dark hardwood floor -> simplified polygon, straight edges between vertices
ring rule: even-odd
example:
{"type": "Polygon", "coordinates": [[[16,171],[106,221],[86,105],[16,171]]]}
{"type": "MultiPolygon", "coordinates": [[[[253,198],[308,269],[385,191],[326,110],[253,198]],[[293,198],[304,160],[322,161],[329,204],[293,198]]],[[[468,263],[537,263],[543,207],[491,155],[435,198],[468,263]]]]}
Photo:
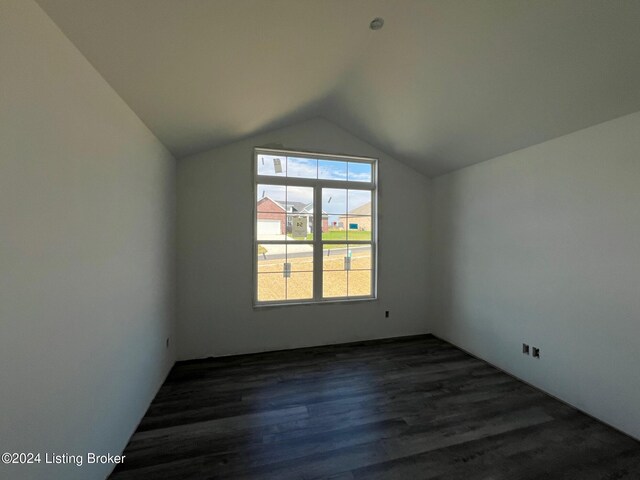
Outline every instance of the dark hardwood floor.
{"type": "Polygon", "coordinates": [[[171,372],[125,450],[126,461],[113,472],[112,479],[317,479],[494,479],[640,479],[640,443],[521,382],[431,335],[353,344],[311,348],[178,363],[171,372]]]}

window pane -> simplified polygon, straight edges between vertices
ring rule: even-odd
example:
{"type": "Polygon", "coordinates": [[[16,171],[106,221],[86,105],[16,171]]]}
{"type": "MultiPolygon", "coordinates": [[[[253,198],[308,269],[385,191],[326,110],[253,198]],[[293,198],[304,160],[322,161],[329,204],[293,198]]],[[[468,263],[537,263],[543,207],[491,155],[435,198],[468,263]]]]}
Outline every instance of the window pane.
{"type": "Polygon", "coordinates": [[[347,271],[323,271],[323,298],[347,297],[347,271]]]}
{"type": "Polygon", "coordinates": [[[256,234],[258,240],[273,240],[282,241],[286,240],[285,230],[286,228],[286,216],[282,214],[266,212],[257,212],[256,234]]]}
{"type": "Polygon", "coordinates": [[[258,273],[282,273],[283,269],[283,264],[286,260],[286,244],[258,244],[257,255],[257,269],[258,273]]]}
{"type": "MultiPolygon", "coordinates": [[[[345,229],[341,227],[329,227],[326,232],[323,232],[322,237],[323,240],[346,240],[347,236],[347,233],[345,229]]],[[[325,244],[323,248],[335,248],[335,245],[325,244]]]]}
{"type": "Polygon", "coordinates": [[[301,158],[295,157],[287,157],[287,177],[306,178],[310,178],[317,179],[317,169],[318,167],[316,159],[301,158]]]}
{"type": "MultiPolygon", "coordinates": [[[[343,189],[323,188],[322,195],[322,209],[324,214],[336,217],[340,215],[345,215],[347,212],[347,190],[343,189]]],[[[338,218],[329,218],[330,222],[338,218]]]]}
{"type": "Polygon", "coordinates": [[[365,182],[372,182],[372,166],[370,163],[348,162],[348,181],[365,182]]]}
{"type": "Polygon", "coordinates": [[[347,245],[343,244],[325,244],[323,252],[323,271],[336,270],[344,270],[345,268],[344,260],[347,250],[347,245]]]}
{"type": "Polygon", "coordinates": [[[318,178],[323,179],[340,180],[345,181],[347,178],[347,162],[340,161],[324,160],[318,160],[318,178]]]}
{"type": "Polygon", "coordinates": [[[284,205],[284,201],[286,197],[286,186],[281,186],[262,184],[257,184],[257,206],[256,210],[259,212],[285,213],[284,205]]]}
{"type": "Polygon", "coordinates": [[[372,294],[371,289],[371,270],[352,270],[348,272],[348,294],[350,297],[355,296],[369,296],[372,294]]]}
{"type": "Polygon", "coordinates": [[[369,241],[372,239],[372,216],[355,216],[349,215],[347,219],[347,236],[348,240],[369,241]]]}
{"type": "Polygon", "coordinates": [[[351,256],[351,270],[364,270],[362,269],[370,270],[372,267],[372,249],[370,245],[353,244],[348,246],[348,250],[351,256]]]}
{"type": "Polygon", "coordinates": [[[300,213],[313,212],[313,187],[287,186],[286,189],[286,199],[282,198],[282,202],[288,213],[300,213]]]}
{"type": "Polygon", "coordinates": [[[347,189],[338,189],[324,188],[322,191],[323,229],[323,234],[322,238],[325,240],[346,240],[345,224],[346,216],[347,189]]]}
{"type": "Polygon", "coordinates": [[[281,270],[279,273],[258,273],[258,278],[257,285],[258,289],[257,296],[258,301],[262,302],[273,301],[281,301],[286,299],[286,280],[281,270]]]}
{"type": "Polygon", "coordinates": [[[257,169],[258,175],[281,176],[286,176],[287,168],[287,162],[285,156],[257,154],[257,169]]]}
{"type": "Polygon", "coordinates": [[[282,265],[286,260],[286,244],[258,244],[258,259],[269,271],[276,272],[274,271],[282,272],[283,268],[282,265]],[[276,267],[271,268],[272,265],[276,265],[276,267]]]}
{"type": "Polygon", "coordinates": [[[313,272],[313,245],[303,244],[287,244],[287,253],[286,262],[290,264],[290,268],[292,272],[301,271],[313,272]]]}
{"type": "Polygon", "coordinates": [[[355,215],[372,215],[372,192],[368,190],[356,190],[350,189],[348,192],[348,213],[355,215]]]}
{"type": "Polygon", "coordinates": [[[287,300],[304,299],[309,299],[313,298],[313,272],[292,272],[290,276],[287,280],[287,300]]]}

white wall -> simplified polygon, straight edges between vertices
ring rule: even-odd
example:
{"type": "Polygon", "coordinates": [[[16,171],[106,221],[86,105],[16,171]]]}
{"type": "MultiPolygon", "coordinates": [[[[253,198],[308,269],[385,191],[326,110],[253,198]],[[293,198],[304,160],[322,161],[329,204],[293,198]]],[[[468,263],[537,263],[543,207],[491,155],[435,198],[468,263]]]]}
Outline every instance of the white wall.
{"type": "Polygon", "coordinates": [[[338,127],[322,119],[315,119],[180,160],[178,164],[178,317],[179,355],[180,359],[290,348],[423,333],[429,331],[426,320],[427,260],[427,179],[421,175],[357,139],[338,127]],[[254,309],[252,304],[253,172],[253,148],[276,143],[285,148],[378,157],[379,161],[379,297],[377,301],[345,304],[289,306],[254,309]],[[390,318],[384,318],[384,310],[390,310],[390,318]]]}
{"type": "Polygon", "coordinates": [[[437,178],[434,182],[433,273],[435,333],[630,434],[640,438],[640,351],[637,344],[640,338],[640,113],[636,113],[437,178]],[[520,354],[523,341],[541,348],[542,358],[538,361],[520,354]]]}
{"type": "MultiPolygon", "coordinates": [[[[0,452],[120,453],[173,362],[173,349],[166,349],[165,340],[172,332],[174,249],[175,163],[172,157],[32,0],[0,0],[0,452]]],[[[8,466],[0,464],[0,478],[23,479],[103,479],[110,466],[28,465],[8,466]]]]}

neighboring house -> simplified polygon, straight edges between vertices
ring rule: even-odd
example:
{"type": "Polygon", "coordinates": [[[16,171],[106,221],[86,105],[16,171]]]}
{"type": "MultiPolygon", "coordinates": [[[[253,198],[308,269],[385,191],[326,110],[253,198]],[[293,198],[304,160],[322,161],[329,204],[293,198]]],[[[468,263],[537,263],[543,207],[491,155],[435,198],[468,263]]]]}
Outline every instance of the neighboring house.
{"type": "Polygon", "coordinates": [[[266,235],[282,235],[286,234],[286,225],[283,206],[273,200],[267,196],[264,196],[257,204],[257,230],[258,236],[263,237],[266,235]]]}
{"type": "MultiPolygon", "coordinates": [[[[283,235],[291,231],[291,216],[307,216],[308,233],[312,233],[313,217],[313,203],[275,201],[266,195],[257,202],[257,227],[259,236],[270,235],[283,235]],[[283,215],[286,213],[290,215],[283,215]]],[[[327,214],[323,211],[322,220],[322,232],[328,231],[329,223],[327,214]]]]}
{"type": "Polygon", "coordinates": [[[371,202],[367,203],[349,211],[347,215],[341,216],[339,218],[339,224],[343,225],[345,229],[350,229],[350,227],[355,225],[355,229],[362,231],[371,231],[372,226],[371,213],[371,202]]]}

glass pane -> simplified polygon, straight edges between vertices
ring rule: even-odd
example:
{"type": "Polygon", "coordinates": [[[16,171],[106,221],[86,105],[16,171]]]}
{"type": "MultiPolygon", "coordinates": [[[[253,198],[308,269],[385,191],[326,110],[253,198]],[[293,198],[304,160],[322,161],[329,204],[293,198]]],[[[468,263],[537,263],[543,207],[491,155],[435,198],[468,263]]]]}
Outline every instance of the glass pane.
{"type": "Polygon", "coordinates": [[[317,179],[317,160],[313,159],[293,157],[287,157],[287,177],[308,178],[317,179]]]}
{"type": "Polygon", "coordinates": [[[340,180],[345,181],[347,178],[347,162],[340,161],[324,160],[318,160],[318,178],[323,179],[340,180]]]}
{"type": "Polygon", "coordinates": [[[285,213],[284,204],[286,197],[286,186],[281,186],[262,184],[257,184],[257,211],[260,212],[285,213]]]}
{"type": "Polygon", "coordinates": [[[347,297],[347,271],[325,271],[323,274],[323,298],[347,297]]]}
{"type": "Polygon", "coordinates": [[[257,293],[258,301],[264,302],[267,301],[281,301],[286,299],[286,280],[281,272],[277,273],[258,273],[257,286],[257,293]]]}
{"type": "Polygon", "coordinates": [[[348,240],[370,241],[372,237],[372,216],[355,216],[349,215],[347,219],[347,236],[348,240]]]}
{"type": "Polygon", "coordinates": [[[286,240],[285,230],[286,228],[286,216],[282,214],[266,212],[257,212],[256,229],[257,240],[273,240],[282,241],[286,240]]]}
{"type": "Polygon", "coordinates": [[[372,267],[372,249],[370,245],[365,245],[353,244],[348,246],[348,250],[351,257],[351,270],[364,270],[362,269],[370,270],[372,267]]]}
{"type": "Polygon", "coordinates": [[[338,270],[345,270],[344,258],[346,254],[347,250],[347,245],[343,244],[332,244],[326,245],[325,243],[323,253],[323,271],[338,270]]]}
{"type": "MultiPolygon", "coordinates": [[[[347,212],[347,190],[343,189],[323,188],[322,193],[322,209],[324,214],[328,214],[331,216],[345,215],[347,212]]],[[[328,218],[330,222],[337,219],[328,218]]]]}
{"type": "Polygon", "coordinates": [[[283,264],[286,260],[286,244],[259,244],[257,252],[257,269],[258,273],[282,273],[283,269],[283,264]]]}
{"type": "Polygon", "coordinates": [[[284,197],[282,202],[288,213],[313,213],[313,187],[286,186],[286,202],[284,197]]]}
{"type": "Polygon", "coordinates": [[[292,272],[290,278],[287,279],[287,300],[302,299],[309,299],[313,298],[313,272],[292,272]]]}
{"type": "Polygon", "coordinates": [[[348,272],[348,294],[350,297],[355,296],[369,296],[372,294],[371,289],[371,270],[353,270],[348,272]]]}
{"type": "Polygon", "coordinates": [[[286,176],[287,168],[287,162],[285,156],[257,154],[257,169],[258,175],[281,176],[286,176]]]}
{"type": "MultiPolygon", "coordinates": [[[[347,234],[346,230],[342,227],[329,227],[325,233],[323,230],[322,239],[325,240],[346,240],[346,236],[347,234]]],[[[336,248],[336,245],[325,244],[323,248],[336,248]]]]}
{"type": "Polygon", "coordinates": [[[326,240],[346,240],[345,225],[346,215],[347,189],[336,189],[324,188],[322,191],[323,229],[322,239],[326,240]]]}
{"type": "Polygon", "coordinates": [[[287,244],[287,253],[286,262],[290,263],[290,268],[292,272],[301,271],[313,272],[313,245],[303,244],[287,244]]]}
{"type": "Polygon", "coordinates": [[[348,181],[365,182],[372,182],[372,166],[370,163],[348,162],[348,181]]]}
{"type": "Polygon", "coordinates": [[[372,192],[368,190],[356,190],[350,189],[348,192],[348,213],[354,215],[371,215],[372,213],[371,206],[372,208],[372,192]]]}

